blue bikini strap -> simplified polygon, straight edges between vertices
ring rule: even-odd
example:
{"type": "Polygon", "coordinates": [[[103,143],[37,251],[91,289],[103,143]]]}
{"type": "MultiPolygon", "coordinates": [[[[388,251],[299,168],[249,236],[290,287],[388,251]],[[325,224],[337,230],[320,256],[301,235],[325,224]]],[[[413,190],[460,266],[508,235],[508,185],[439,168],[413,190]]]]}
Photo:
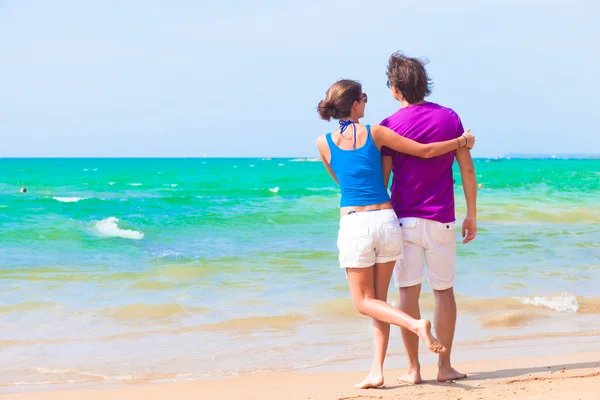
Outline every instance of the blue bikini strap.
{"type": "Polygon", "coordinates": [[[343,134],[346,129],[351,125],[353,126],[353,140],[354,138],[353,144],[353,148],[356,149],[356,127],[355,122],[349,120],[347,121],[341,120],[339,121],[340,127],[340,134],[343,134]]]}

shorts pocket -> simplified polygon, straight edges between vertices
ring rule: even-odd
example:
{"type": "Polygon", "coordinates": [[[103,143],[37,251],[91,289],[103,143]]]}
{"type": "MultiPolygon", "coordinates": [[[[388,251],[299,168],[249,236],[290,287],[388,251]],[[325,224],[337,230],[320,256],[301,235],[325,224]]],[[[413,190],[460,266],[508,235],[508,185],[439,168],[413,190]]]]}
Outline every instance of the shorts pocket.
{"type": "Polygon", "coordinates": [[[402,228],[398,225],[385,225],[382,229],[382,235],[379,240],[380,242],[380,248],[378,254],[379,257],[394,257],[402,254],[403,247],[402,228]]]}
{"type": "Polygon", "coordinates": [[[417,218],[408,217],[406,218],[400,218],[399,221],[399,226],[404,229],[408,229],[415,228],[417,223],[417,218]]]}
{"type": "Polygon", "coordinates": [[[412,232],[414,237],[414,235],[417,223],[417,218],[410,217],[404,218],[399,219],[399,226],[401,227],[402,231],[402,237],[406,240],[410,240],[411,238],[411,234],[412,232]]]}
{"type": "Polygon", "coordinates": [[[456,242],[456,223],[454,222],[445,223],[435,222],[434,227],[432,234],[434,235],[436,242],[441,243],[451,243],[456,242]]]}
{"type": "Polygon", "coordinates": [[[355,255],[363,253],[371,246],[371,240],[369,234],[369,227],[347,227],[339,230],[338,234],[337,245],[340,252],[340,258],[343,255],[355,255]]]}

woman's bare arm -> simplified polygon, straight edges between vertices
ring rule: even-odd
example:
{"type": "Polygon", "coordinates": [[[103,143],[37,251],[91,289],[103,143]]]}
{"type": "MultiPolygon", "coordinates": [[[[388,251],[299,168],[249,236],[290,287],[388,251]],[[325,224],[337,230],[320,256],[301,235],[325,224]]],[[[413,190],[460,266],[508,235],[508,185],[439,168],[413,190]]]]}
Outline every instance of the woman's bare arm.
{"type": "Polygon", "coordinates": [[[388,128],[378,125],[376,125],[371,128],[372,135],[378,147],[385,146],[399,152],[423,158],[432,158],[444,154],[462,147],[472,148],[475,143],[475,137],[470,134],[470,129],[468,129],[460,137],[445,141],[426,144],[422,144],[402,136],[393,131],[388,128]]]}
{"type": "Polygon", "coordinates": [[[330,165],[330,151],[325,136],[319,136],[317,139],[317,149],[318,147],[320,157],[325,167],[335,182],[339,185],[337,178],[330,165]]]}

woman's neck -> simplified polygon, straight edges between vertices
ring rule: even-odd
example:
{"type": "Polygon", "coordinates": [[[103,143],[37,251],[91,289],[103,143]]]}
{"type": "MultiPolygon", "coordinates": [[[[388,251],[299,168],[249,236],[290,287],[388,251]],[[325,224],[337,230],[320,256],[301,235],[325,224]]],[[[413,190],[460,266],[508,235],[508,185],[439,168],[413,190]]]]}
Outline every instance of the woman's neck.
{"type": "Polygon", "coordinates": [[[355,117],[348,117],[346,118],[342,118],[343,121],[351,121],[355,123],[359,123],[359,119],[355,117]]]}

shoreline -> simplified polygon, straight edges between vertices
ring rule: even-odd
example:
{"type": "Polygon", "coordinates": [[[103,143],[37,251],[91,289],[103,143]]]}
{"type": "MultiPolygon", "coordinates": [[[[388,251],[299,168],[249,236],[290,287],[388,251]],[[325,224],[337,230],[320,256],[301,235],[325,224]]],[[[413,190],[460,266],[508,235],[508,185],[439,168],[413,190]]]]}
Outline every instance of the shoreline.
{"type": "Polygon", "coordinates": [[[317,372],[267,373],[219,379],[179,382],[128,384],[117,387],[77,388],[61,388],[57,390],[8,394],[3,397],[9,400],[71,400],[84,398],[88,400],[107,399],[147,399],[151,400],[168,398],[187,399],[247,399],[274,400],[287,399],[334,400],[415,398],[432,400],[453,399],[459,400],[497,398],[542,399],[596,399],[600,386],[600,350],[562,355],[541,356],[528,358],[510,358],[456,363],[454,367],[470,375],[466,380],[444,383],[435,382],[436,366],[428,365],[422,368],[424,383],[419,385],[403,385],[396,383],[395,377],[401,375],[403,369],[392,369],[385,372],[386,386],[379,389],[357,390],[351,386],[364,377],[365,372],[317,372]]]}
{"type": "MultiPolygon", "coordinates": [[[[85,371],[64,370],[73,374],[60,382],[43,379],[37,383],[20,382],[13,384],[7,383],[0,385],[0,396],[33,393],[46,393],[79,391],[110,390],[126,387],[150,386],[191,382],[229,382],[256,376],[291,376],[311,374],[339,374],[366,375],[371,363],[371,352],[352,352],[356,349],[347,349],[346,356],[315,364],[278,369],[261,368],[253,370],[240,371],[233,375],[218,375],[204,374],[202,366],[194,372],[158,374],[154,376],[145,376],[133,366],[122,370],[118,376],[104,377],[100,374],[86,372],[87,368],[81,367],[85,371]]],[[[553,357],[562,362],[572,354],[598,353],[600,358],[600,330],[594,330],[567,332],[551,332],[515,335],[495,335],[480,339],[455,342],[452,357],[454,363],[466,365],[481,363],[493,363],[497,360],[515,360],[519,358],[536,359],[546,357],[553,357]]],[[[393,371],[401,370],[407,362],[399,333],[393,329],[390,346],[386,359],[386,369],[393,371]]],[[[435,365],[437,356],[421,347],[420,358],[423,365],[435,365]]],[[[61,372],[49,370],[44,374],[61,372]]],[[[149,360],[154,358],[149,354],[149,360]]],[[[211,368],[207,363],[205,367],[211,368]]]]}

